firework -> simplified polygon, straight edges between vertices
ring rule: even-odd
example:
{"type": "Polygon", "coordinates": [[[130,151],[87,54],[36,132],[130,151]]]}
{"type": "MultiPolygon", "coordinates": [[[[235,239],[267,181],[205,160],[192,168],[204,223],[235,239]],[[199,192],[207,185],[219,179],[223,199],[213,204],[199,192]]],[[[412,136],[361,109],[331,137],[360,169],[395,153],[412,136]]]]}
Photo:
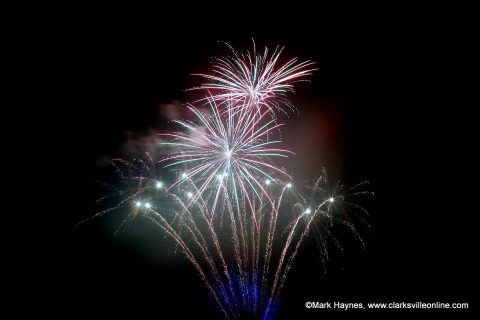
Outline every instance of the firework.
{"type": "Polygon", "coordinates": [[[196,121],[174,121],[187,131],[183,133],[160,134],[173,140],[162,144],[178,148],[177,152],[164,158],[160,162],[171,162],[163,167],[177,166],[188,164],[187,168],[179,174],[179,178],[170,188],[181,188],[186,189],[190,199],[189,206],[207,193],[213,193],[212,198],[210,219],[213,219],[219,198],[222,194],[222,189],[226,190],[226,196],[234,201],[238,211],[243,198],[246,198],[255,219],[254,198],[272,200],[267,188],[272,182],[278,180],[275,175],[281,175],[283,179],[292,179],[290,175],[271,161],[271,157],[286,157],[294,152],[288,150],[274,147],[281,141],[274,139],[274,132],[284,124],[275,124],[274,119],[266,119],[268,111],[258,114],[246,107],[237,107],[234,102],[229,101],[225,112],[220,111],[214,99],[210,99],[210,114],[203,113],[191,105],[186,106],[195,116],[196,121]],[[192,190],[190,183],[195,186],[192,190]]]}
{"type": "MultiPolygon", "coordinates": [[[[345,226],[352,234],[361,239],[354,226],[351,215],[342,214],[340,209],[355,208],[359,219],[366,212],[360,207],[348,200],[360,195],[371,194],[361,190],[362,184],[343,191],[340,184],[330,189],[325,171],[313,184],[303,185],[299,183],[286,182],[278,183],[271,193],[273,205],[269,202],[261,203],[260,199],[254,200],[254,208],[244,202],[240,207],[236,206],[226,187],[222,185],[223,200],[221,206],[217,206],[217,211],[225,213],[225,220],[217,219],[211,221],[211,207],[201,193],[193,204],[189,203],[191,198],[180,192],[170,192],[164,187],[165,181],[158,181],[158,172],[151,157],[146,154],[130,162],[119,159],[114,160],[115,168],[119,175],[119,192],[112,194],[110,201],[117,201],[118,205],[107,211],[115,209],[128,212],[119,228],[126,228],[135,217],[143,217],[149,219],[172,239],[195,267],[226,318],[237,319],[246,314],[257,318],[268,319],[272,317],[272,308],[278,300],[286,279],[299,248],[312,227],[322,227],[320,246],[323,258],[327,257],[327,243],[336,240],[331,230],[333,224],[345,226]]],[[[193,191],[196,185],[190,180],[185,182],[193,191]]]]}
{"type": "Polygon", "coordinates": [[[279,122],[276,113],[284,105],[292,107],[285,94],[293,89],[293,83],[312,73],[311,62],[298,63],[295,58],[277,67],[282,50],[276,49],[271,55],[267,49],[262,53],[238,53],[232,49],[233,56],[216,60],[211,74],[200,75],[210,81],[195,89],[202,89],[206,97],[185,106],[192,115],[191,119],[174,121],[181,130],[161,135],[165,140],[161,143],[172,151],[157,163],[147,154],[130,162],[119,159],[113,161],[120,179],[118,183],[119,191],[111,195],[116,204],[96,214],[97,217],[115,210],[128,210],[119,230],[129,225],[133,218],[140,216],[150,220],[172,239],[196,269],[226,319],[240,319],[246,315],[261,319],[270,319],[298,250],[311,229],[317,227],[321,229],[320,252],[326,257],[327,242],[334,238],[330,228],[334,223],[345,226],[359,239],[351,215],[339,214],[342,208],[352,207],[362,215],[367,211],[347,199],[369,192],[355,190],[362,185],[344,192],[339,184],[330,190],[325,172],[312,184],[303,184],[294,180],[286,170],[275,164],[275,158],[288,156],[294,153],[280,147],[279,131],[283,124],[279,122]],[[171,183],[164,177],[173,176],[166,170],[172,170],[174,178],[171,183]]]}
{"type": "Polygon", "coordinates": [[[283,49],[278,47],[271,53],[266,46],[262,54],[257,53],[254,42],[253,53],[248,51],[244,53],[236,51],[230,46],[232,56],[216,58],[210,74],[195,74],[209,81],[198,87],[191,90],[206,90],[213,94],[213,99],[222,104],[234,101],[233,109],[246,107],[260,110],[265,108],[274,115],[277,110],[285,112],[283,105],[293,109],[294,107],[287,98],[286,94],[293,91],[293,83],[299,81],[308,76],[316,69],[311,67],[314,63],[309,61],[299,62],[297,58],[293,58],[282,64],[279,62],[283,49]]]}

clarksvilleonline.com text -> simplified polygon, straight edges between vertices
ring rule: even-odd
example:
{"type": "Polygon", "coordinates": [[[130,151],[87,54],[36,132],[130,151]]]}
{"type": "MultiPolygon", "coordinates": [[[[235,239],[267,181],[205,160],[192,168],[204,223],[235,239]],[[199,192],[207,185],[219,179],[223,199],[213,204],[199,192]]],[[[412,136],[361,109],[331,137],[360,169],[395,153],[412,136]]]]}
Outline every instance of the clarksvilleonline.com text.
{"type": "Polygon", "coordinates": [[[335,309],[339,310],[378,309],[468,309],[469,305],[465,302],[445,303],[447,302],[383,302],[365,303],[357,302],[353,303],[339,302],[329,302],[307,301],[304,306],[308,309],[335,309]]]}

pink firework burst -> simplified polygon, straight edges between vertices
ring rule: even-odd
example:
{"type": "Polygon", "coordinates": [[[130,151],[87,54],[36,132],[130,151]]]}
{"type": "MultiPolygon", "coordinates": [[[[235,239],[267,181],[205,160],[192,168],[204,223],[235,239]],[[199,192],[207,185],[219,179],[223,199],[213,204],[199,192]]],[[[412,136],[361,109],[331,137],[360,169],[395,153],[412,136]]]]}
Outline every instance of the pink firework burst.
{"type": "Polygon", "coordinates": [[[316,68],[311,67],[315,64],[309,61],[299,62],[297,58],[293,58],[282,64],[279,61],[283,48],[278,47],[271,53],[266,46],[262,54],[257,53],[254,45],[253,54],[249,51],[243,53],[235,50],[230,46],[231,56],[216,58],[213,64],[211,74],[197,74],[208,81],[200,86],[189,90],[207,89],[220,106],[229,101],[234,101],[236,107],[265,108],[274,115],[276,110],[284,111],[282,107],[287,106],[293,110],[293,106],[286,97],[286,92],[292,92],[294,87],[293,82],[304,81],[304,77],[311,75],[316,68]]]}

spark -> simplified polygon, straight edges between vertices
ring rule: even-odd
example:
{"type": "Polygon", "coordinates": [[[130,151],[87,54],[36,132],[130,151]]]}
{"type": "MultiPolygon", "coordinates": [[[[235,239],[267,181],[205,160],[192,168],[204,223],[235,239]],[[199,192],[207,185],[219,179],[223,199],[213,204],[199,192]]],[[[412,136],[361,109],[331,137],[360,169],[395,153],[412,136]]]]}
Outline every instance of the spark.
{"type": "Polygon", "coordinates": [[[156,183],[156,188],[159,189],[163,186],[163,183],[158,181],[156,183]]]}
{"type": "Polygon", "coordinates": [[[292,184],[291,183],[287,183],[286,186],[286,188],[291,188],[292,186],[292,184]]]}
{"type": "Polygon", "coordinates": [[[330,197],[329,200],[330,203],[333,203],[335,201],[333,197],[330,197]]]}
{"type": "Polygon", "coordinates": [[[221,174],[217,174],[217,179],[221,181],[227,178],[228,177],[228,173],[225,173],[225,172],[221,174]]]}
{"type": "Polygon", "coordinates": [[[151,204],[148,202],[147,202],[144,204],[145,208],[150,209],[151,208],[151,204]]]}

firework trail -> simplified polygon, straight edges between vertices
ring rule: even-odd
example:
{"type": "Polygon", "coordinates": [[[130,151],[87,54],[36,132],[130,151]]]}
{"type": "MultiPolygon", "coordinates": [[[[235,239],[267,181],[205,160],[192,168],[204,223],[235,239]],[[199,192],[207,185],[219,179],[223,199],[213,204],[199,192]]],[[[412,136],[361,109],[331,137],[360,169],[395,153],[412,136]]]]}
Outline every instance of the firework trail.
{"type": "Polygon", "coordinates": [[[287,157],[294,152],[280,148],[279,130],[283,124],[278,122],[276,113],[283,105],[292,106],[285,94],[293,89],[293,83],[312,72],[310,61],[298,63],[295,58],[278,67],[281,50],[275,50],[271,55],[266,48],[263,54],[238,53],[232,49],[233,57],[217,58],[211,75],[201,75],[209,81],[194,90],[204,90],[206,97],[185,106],[194,117],[190,120],[176,120],[179,131],[160,134],[165,140],[163,144],[171,149],[171,153],[155,162],[148,153],[130,162],[119,159],[113,161],[118,174],[118,192],[112,193],[108,199],[115,202],[114,206],[98,212],[95,217],[117,210],[128,212],[118,230],[126,227],[136,217],[141,216],[150,220],[172,239],[196,269],[225,318],[230,319],[254,318],[271,319],[287,276],[299,249],[312,227],[321,226],[320,250],[326,254],[326,242],[335,238],[330,228],[334,223],[345,227],[361,240],[354,226],[353,215],[339,214],[334,210],[350,207],[355,209],[361,223],[367,211],[347,199],[370,192],[357,190],[361,185],[343,192],[340,185],[330,190],[325,171],[312,185],[293,181],[292,176],[273,162],[276,157],[287,157]],[[166,179],[159,179],[158,166],[163,171],[173,169],[174,181],[168,184],[166,179]]]}

